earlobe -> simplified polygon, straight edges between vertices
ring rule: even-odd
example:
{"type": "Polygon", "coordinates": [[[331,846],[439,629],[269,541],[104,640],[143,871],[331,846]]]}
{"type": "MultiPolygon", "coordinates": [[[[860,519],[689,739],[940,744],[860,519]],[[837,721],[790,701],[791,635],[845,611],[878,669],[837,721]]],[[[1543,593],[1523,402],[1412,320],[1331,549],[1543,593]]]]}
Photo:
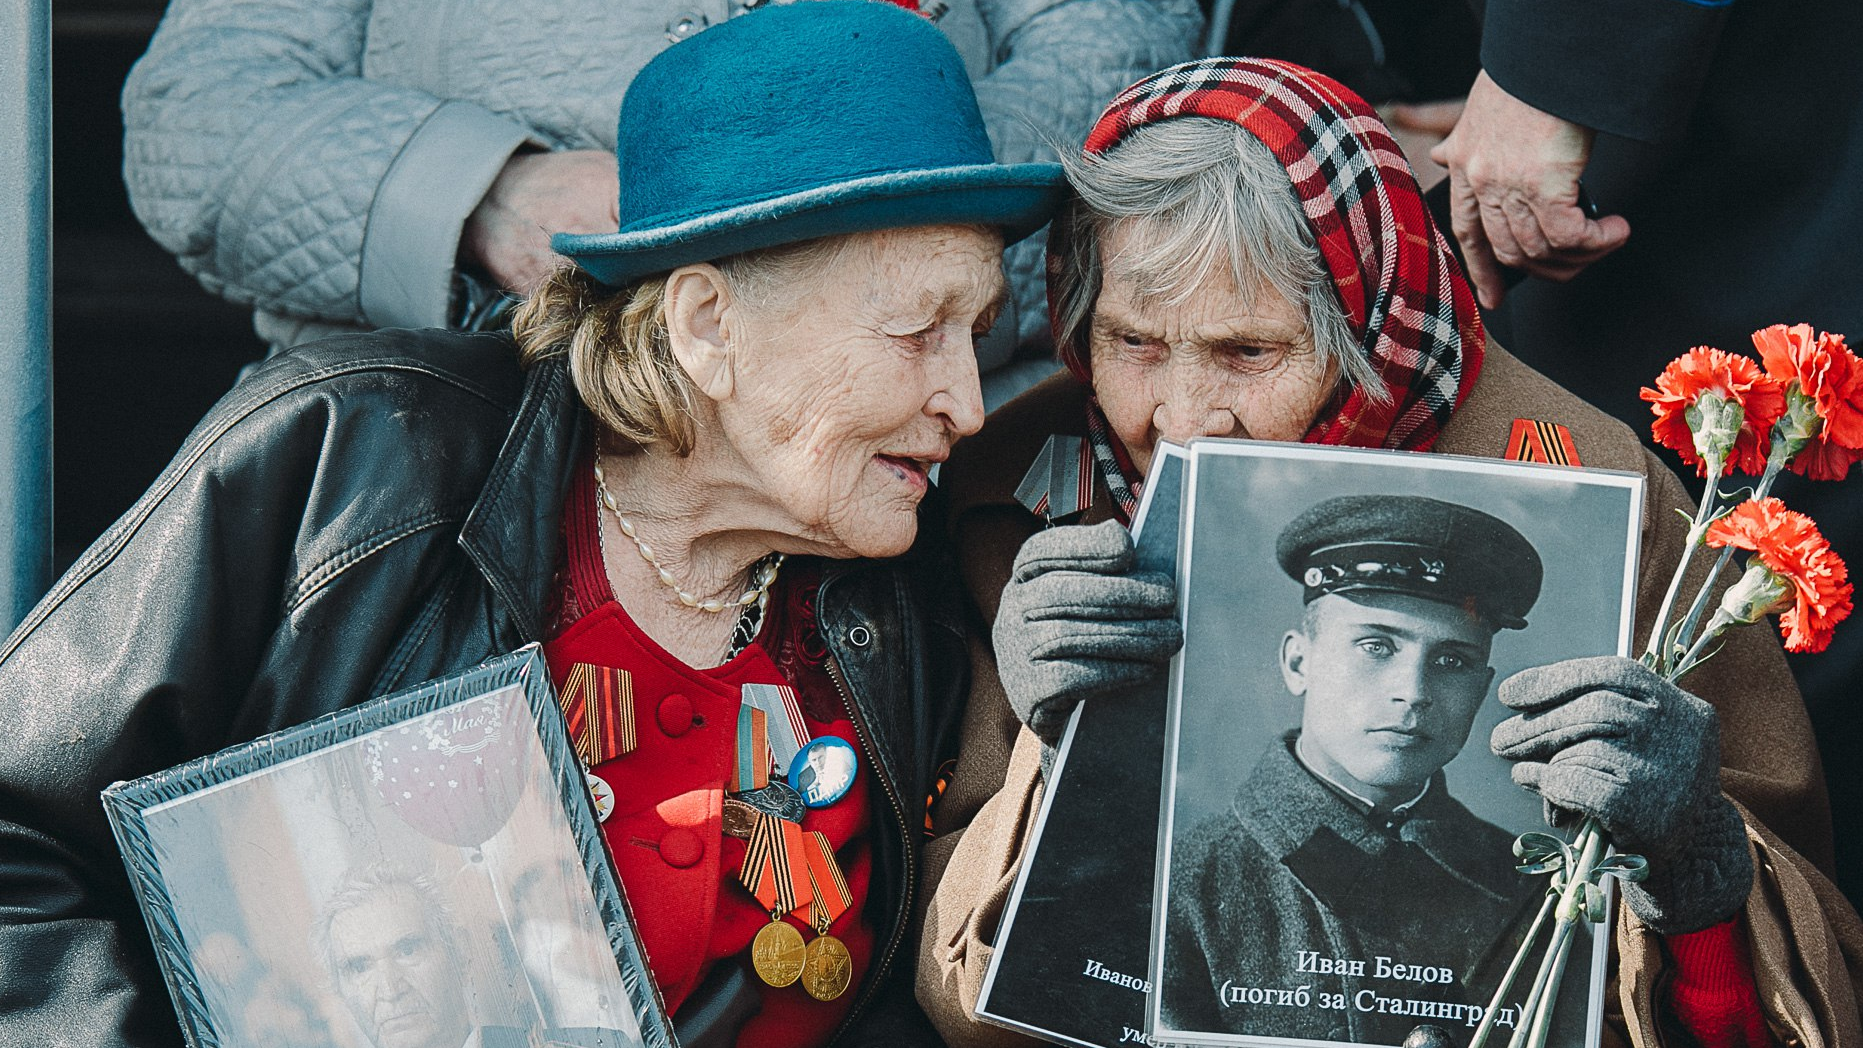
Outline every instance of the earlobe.
{"type": "Polygon", "coordinates": [[[1285,686],[1293,696],[1303,696],[1306,690],[1304,663],[1306,636],[1298,630],[1291,630],[1284,635],[1280,649],[1282,674],[1285,686]]]}
{"type": "Polygon", "coordinates": [[[697,264],[678,268],[667,279],[665,310],[668,340],[671,351],[698,391],[716,403],[728,399],[734,388],[728,337],[732,301],[729,288],[719,270],[710,264],[697,264]]]}

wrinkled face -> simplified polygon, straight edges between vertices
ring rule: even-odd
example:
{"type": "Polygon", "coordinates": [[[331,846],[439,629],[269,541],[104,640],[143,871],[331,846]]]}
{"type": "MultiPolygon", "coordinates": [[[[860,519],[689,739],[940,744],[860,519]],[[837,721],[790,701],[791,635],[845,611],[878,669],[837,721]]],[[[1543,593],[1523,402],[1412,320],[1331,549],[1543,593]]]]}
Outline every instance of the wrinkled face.
{"type": "Polygon", "coordinates": [[[464,971],[427,924],[420,899],[406,888],[390,888],[334,916],[329,935],[338,994],[378,1048],[457,1048],[472,1030],[464,995],[464,971]]]}
{"type": "Polygon", "coordinates": [[[1335,386],[1335,371],[1317,351],[1302,312],[1268,284],[1256,289],[1247,305],[1227,267],[1218,265],[1181,304],[1145,300],[1136,274],[1121,264],[1121,253],[1133,237],[1145,235],[1143,226],[1127,221],[1116,226],[1100,245],[1103,283],[1091,321],[1089,351],[1093,388],[1112,428],[1142,472],[1147,471],[1154,446],[1159,439],[1181,443],[1197,437],[1238,437],[1297,442],[1306,432],[1335,386]]]}
{"type": "Polygon", "coordinates": [[[906,551],[915,536],[917,507],[928,490],[927,470],[947,457],[952,442],[979,429],[983,413],[973,341],[991,327],[1005,294],[1000,235],[974,227],[939,226],[891,230],[856,236],[828,270],[770,306],[740,311],[729,332],[735,393],[717,409],[725,438],[754,474],[759,496],[777,503],[813,551],[835,556],[889,557],[906,551]]]}
{"type": "Polygon", "coordinates": [[[1303,697],[1301,754],[1330,776],[1379,803],[1400,804],[1414,797],[1427,780],[1461,751],[1494,674],[1488,662],[1493,635],[1484,621],[1456,606],[1404,595],[1358,592],[1350,598],[1336,594],[1321,596],[1310,603],[1303,625],[1282,639],[1282,671],[1289,692],[1303,697]]]}

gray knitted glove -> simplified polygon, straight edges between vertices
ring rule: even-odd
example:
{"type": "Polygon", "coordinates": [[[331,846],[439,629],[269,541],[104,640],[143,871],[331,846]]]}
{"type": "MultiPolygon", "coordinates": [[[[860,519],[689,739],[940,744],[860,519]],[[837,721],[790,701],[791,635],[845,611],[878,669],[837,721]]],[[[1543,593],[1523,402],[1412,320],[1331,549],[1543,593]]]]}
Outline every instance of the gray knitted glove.
{"type": "Polygon", "coordinates": [[[1074,707],[1080,700],[1140,684],[1160,673],[1183,642],[1175,614],[1175,582],[1166,574],[1134,571],[1134,546],[1128,530],[1111,520],[1096,526],[1060,526],[1033,535],[1020,550],[1001,600],[993,635],[999,675],[1009,703],[1020,719],[1051,747],[1058,740],[1074,707]]]}
{"type": "Polygon", "coordinates": [[[1712,706],[1667,682],[1636,661],[1615,656],[1571,660],[1520,672],[1501,684],[1500,702],[1520,713],[1496,726],[1490,744],[1497,755],[1516,762],[1511,775],[1517,783],[1539,794],[1549,805],[1594,816],[1607,828],[1616,847],[1649,859],[1649,877],[1640,884],[1619,883],[1629,907],[1652,929],[1665,935],[1696,931],[1724,921],[1739,911],[1751,888],[1753,872],[1742,819],[1720,792],[1718,718],[1712,706]]]}

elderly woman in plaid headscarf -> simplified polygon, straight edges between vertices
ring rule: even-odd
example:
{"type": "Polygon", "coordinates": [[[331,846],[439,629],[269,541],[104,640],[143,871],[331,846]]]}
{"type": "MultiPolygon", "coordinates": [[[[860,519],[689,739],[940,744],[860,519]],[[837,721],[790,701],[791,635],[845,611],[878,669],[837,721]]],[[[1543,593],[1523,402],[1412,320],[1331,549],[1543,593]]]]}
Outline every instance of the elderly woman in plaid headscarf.
{"type": "MultiPolygon", "coordinates": [[[[1081,698],[1116,693],[1161,672],[1181,642],[1171,578],[1136,571],[1128,526],[1159,441],[1231,437],[1505,458],[1522,424],[1550,437],[1551,460],[1642,473],[1649,482],[1637,610],[1645,632],[1682,550],[1682,485],[1624,428],[1511,357],[1487,336],[1465,277],[1422,204],[1414,178],[1378,116],[1342,84],[1286,62],[1217,58],[1171,68],[1131,87],[1112,102],[1067,168],[1075,194],[1050,233],[1049,280],[1057,344],[1068,370],[1006,406],[947,465],[950,520],[980,632],[963,753],[934,814],[918,995],[953,1045],[1015,1039],[970,1017],[1055,744],[1081,698]]],[[[1715,1048],[1768,1042],[1769,1028],[1810,1044],[1850,1043],[1859,1033],[1853,972],[1862,971],[1858,918],[1827,881],[1832,856],[1827,802],[1805,711],[1771,631],[1741,630],[1684,693],[1623,658],[1579,660],[1533,670],[1505,682],[1500,697],[1519,714],[1496,729],[1494,747],[1552,807],[1599,817],[1620,847],[1651,857],[1652,877],[1621,892],[1614,1039],[1655,1046],[1666,1015],[1715,1048]]]]}

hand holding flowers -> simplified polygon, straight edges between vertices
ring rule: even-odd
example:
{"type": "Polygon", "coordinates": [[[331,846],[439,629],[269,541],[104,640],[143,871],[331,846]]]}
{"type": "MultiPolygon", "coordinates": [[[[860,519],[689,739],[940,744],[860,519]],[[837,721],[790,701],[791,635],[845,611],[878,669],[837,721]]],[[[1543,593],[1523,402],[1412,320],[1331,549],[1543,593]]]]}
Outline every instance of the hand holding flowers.
{"type": "Polygon", "coordinates": [[[1482,1046],[1548,920],[1552,935],[1519,1010],[1510,1048],[1541,1048],[1579,919],[1604,920],[1603,877],[1648,884],[1627,890],[1633,908],[1657,931],[1687,931],[1723,920],[1751,888],[1743,825],[1719,790],[1716,722],[1712,708],[1674,685],[1713,654],[1724,631],[1778,613],[1787,651],[1821,652],[1853,605],[1847,570],[1810,520],[1769,495],[1785,469],[1819,480],[1840,480],[1863,455],[1863,364],[1839,336],[1801,325],[1768,327],[1752,336],[1760,360],[1698,346],[1671,363],[1641,397],[1652,404],[1654,437],[1709,479],[1639,666],[1624,659],[1579,660],[1521,674],[1503,685],[1502,701],[1523,713],[1495,730],[1495,751],[1516,760],[1515,777],[1553,802],[1586,815],[1570,842],[1549,833],[1526,833],[1514,844],[1522,872],[1551,874],[1550,895],[1495,994],[1470,1048],[1482,1046]],[[1710,747],[1703,755],[1672,754],[1639,776],[1635,760],[1609,773],[1610,758],[1640,755],[1613,738],[1628,731],[1669,749],[1710,747]],[[1693,557],[1708,546],[1721,551],[1690,603],[1677,609],[1693,557]],[[1737,550],[1747,552],[1744,573],[1715,600],[1717,581],[1737,550]],[[1648,848],[1651,859],[1608,851],[1608,823],[1632,846],[1648,848]],[[1572,716],[1609,729],[1593,740],[1581,726],[1567,725],[1562,744],[1547,743],[1572,716]],[[1687,786],[1668,806],[1656,804],[1667,784],[1687,786]],[[1737,472],[1758,477],[1749,486],[1724,480],[1737,472]],[[1669,725],[1660,731],[1636,730],[1632,721],[1669,725]],[[1634,818],[1643,808],[1661,812],[1656,819],[1634,818]],[[1556,776],[1566,762],[1571,790],[1556,776]],[[1702,774],[1682,776],[1684,765],[1702,774]]]}

